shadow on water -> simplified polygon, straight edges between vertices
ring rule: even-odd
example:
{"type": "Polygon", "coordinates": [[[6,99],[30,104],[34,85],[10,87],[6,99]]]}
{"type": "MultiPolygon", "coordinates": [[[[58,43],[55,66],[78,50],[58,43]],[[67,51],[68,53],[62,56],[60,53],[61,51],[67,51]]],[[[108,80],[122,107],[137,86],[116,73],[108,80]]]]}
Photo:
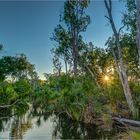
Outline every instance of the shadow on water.
{"type": "Polygon", "coordinates": [[[49,139],[112,139],[116,138],[117,140],[118,135],[123,134],[122,130],[120,130],[114,127],[112,130],[108,131],[101,129],[99,126],[86,124],[75,121],[73,121],[66,116],[64,115],[58,116],[54,114],[53,115],[49,113],[43,113],[43,114],[35,109],[33,110],[27,110],[26,113],[20,115],[16,115],[10,118],[8,118],[0,120],[0,140],[6,139],[9,140],[29,140],[38,139],[42,140],[49,139]]]}

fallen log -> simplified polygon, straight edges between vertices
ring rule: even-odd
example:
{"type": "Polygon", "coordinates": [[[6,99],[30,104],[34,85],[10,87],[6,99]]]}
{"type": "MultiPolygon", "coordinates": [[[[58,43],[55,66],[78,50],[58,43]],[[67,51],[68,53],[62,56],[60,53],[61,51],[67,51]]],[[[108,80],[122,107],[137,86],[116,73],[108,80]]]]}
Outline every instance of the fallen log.
{"type": "Polygon", "coordinates": [[[136,127],[140,127],[140,121],[137,121],[123,118],[116,117],[112,117],[113,120],[116,121],[120,122],[122,125],[124,123],[125,124],[136,127]]]}

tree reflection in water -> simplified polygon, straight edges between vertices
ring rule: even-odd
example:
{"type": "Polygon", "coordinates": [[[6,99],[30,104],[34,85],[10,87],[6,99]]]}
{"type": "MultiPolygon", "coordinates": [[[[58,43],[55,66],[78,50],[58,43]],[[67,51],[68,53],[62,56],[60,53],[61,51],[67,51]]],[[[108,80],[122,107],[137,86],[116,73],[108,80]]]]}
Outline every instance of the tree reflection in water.
{"type": "Polygon", "coordinates": [[[67,118],[67,117],[63,115],[64,116],[56,117],[55,118],[54,129],[53,134],[53,138],[56,139],[99,139],[114,138],[115,136],[118,132],[119,131],[115,128],[110,131],[106,131],[101,129],[97,126],[96,125],[86,124],[74,121],[71,121],[73,120],[67,118]]]}
{"type": "Polygon", "coordinates": [[[10,138],[13,139],[13,138],[17,140],[22,140],[25,134],[28,130],[32,128],[32,122],[30,118],[25,115],[21,117],[19,116],[15,117],[12,123],[11,124],[10,138]]]}
{"type": "MultiPolygon", "coordinates": [[[[25,114],[16,115],[9,119],[9,118],[2,120],[0,120],[0,132],[8,130],[10,134],[9,135],[9,139],[24,140],[24,136],[25,137],[28,130],[34,128],[34,125],[37,129],[37,132],[41,127],[41,126],[45,125],[45,130],[44,130],[45,138],[49,137],[46,135],[50,134],[53,139],[113,139],[116,137],[117,139],[118,134],[124,134],[122,131],[115,128],[109,131],[107,131],[104,129],[102,129],[98,126],[89,124],[85,124],[75,121],[73,121],[70,119],[65,115],[64,114],[58,117],[56,114],[51,114],[47,112],[42,111],[39,109],[32,108],[31,110],[27,110],[25,114]],[[46,133],[45,131],[50,131],[47,126],[50,124],[50,123],[52,124],[48,127],[52,127],[52,132],[50,133],[46,133]]],[[[42,136],[39,132],[39,137],[42,136]]],[[[31,133],[32,133],[32,131],[28,132],[31,133]]]]}

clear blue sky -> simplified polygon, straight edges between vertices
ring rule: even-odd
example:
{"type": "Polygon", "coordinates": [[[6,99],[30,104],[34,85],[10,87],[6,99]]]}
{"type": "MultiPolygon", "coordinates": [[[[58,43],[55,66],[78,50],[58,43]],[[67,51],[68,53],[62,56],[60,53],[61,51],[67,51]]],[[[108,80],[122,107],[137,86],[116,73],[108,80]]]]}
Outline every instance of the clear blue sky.
{"type": "MultiPolygon", "coordinates": [[[[42,73],[48,73],[52,72],[52,60],[51,62],[52,57],[50,51],[55,43],[50,40],[54,29],[59,22],[59,17],[60,11],[64,11],[63,10],[64,1],[4,1],[0,1],[0,43],[4,45],[3,55],[13,55],[21,53],[25,53],[31,63],[35,64],[37,72],[42,79],[43,77],[42,73]]],[[[95,0],[90,2],[87,12],[91,18],[91,23],[88,27],[87,31],[84,33],[82,33],[83,37],[86,42],[92,41],[96,46],[103,47],[107,39],[112,33],[111,29],[109,25],[107,25],[107,20],[104,16],[106,13],[106,11],[103,0],[95,0]]],[[[121,22],[120,23],[121,17],[121,12],[124,11],[124,3],[113,0],[113,13],[118,28],[120,26],[121,22]]]]}

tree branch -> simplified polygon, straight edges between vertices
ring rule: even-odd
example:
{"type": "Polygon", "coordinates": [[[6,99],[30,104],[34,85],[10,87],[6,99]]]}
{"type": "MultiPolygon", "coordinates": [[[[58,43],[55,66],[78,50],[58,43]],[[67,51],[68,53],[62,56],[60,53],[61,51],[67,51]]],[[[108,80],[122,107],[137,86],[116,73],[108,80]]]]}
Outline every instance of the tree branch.
{"type": "Polygon", "coordinates": [[[9,105],[1,105],[0,108],[8,108],[14,105],[22,99],[17,99],[15,102],[9,105]]]}
{"type": "Polygon", "coordinates": [[[121,27],[120,28],[118,32],[118,35],[120,35],[121,30],[127,25],[125,24],[121,27]]]}
{"type": "Polygon", "coordinates": [[[0,120],[7,119],[8,119],[16,115],[18,115],[16,114],[18,113],[7,116],[0,117],[0,120]]]}
{"type": "Polygon", "coordinates": [[[111,12],[112,10],[112,4],[111,0],[109,0],[109,6],[111,12]]]}
{"type": "Polygon", "coordinates": [[[105,16],[110,22],[111,19],[107,16],[105,14],[105,16]]]}

